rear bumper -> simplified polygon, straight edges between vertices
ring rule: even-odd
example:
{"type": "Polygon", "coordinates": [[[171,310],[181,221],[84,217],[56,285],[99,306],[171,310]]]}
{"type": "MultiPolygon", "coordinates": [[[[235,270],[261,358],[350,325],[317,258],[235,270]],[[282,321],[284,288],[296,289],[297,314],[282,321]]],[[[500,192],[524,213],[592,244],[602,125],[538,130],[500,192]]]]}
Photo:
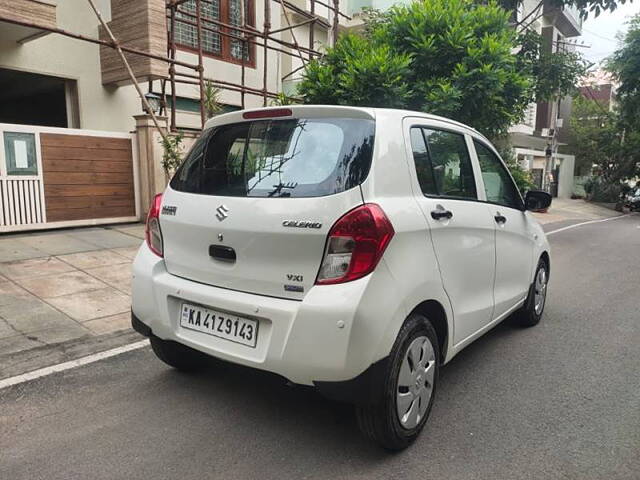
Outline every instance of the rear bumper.
{"type": "Polygon", "coordinates": [[[228,361],[276,373],[295,383],[316,386],[331,397],[349,400],[336,392],[349,390],[362,391],[363,382],[368,385],[376,375],[370,375],[368,370],[378,372],[379,368],[369,368],[389,355],[390,347],[386,339],[391,336],[388,331],[395,318],[406,315],[395,299],[401,297],[388,286],[394,282],[382,276],[389,275],[383,262],[373,275],[345,284],[314,287],[308,292],[302,301],[274,298],[205,285],[172,275],[167,272],[163,260],[156,256],[143,243],[134,262],[132,290],[132,324],[134,329],[144,335],[154,335],[165,340],[173,340],[210,355],[228,361]],[[258,340],[255,348],[231,342],[208,334],[182,328],[178,324],[180,307],[184,300],[260,321],[258,340]]]}

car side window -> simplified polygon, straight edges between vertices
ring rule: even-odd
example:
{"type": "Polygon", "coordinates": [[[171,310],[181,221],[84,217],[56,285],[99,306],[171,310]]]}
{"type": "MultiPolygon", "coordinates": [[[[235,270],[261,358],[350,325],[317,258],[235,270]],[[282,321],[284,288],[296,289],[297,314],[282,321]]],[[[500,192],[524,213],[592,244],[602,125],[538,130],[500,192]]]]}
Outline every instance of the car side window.
{"type": "Polygon", "coordinates": [[[456,198],[465,198],[477,199],[477,194],[471,161],[464,137],[462,134],[422,127],[413,127],[410,135],[418,179],[424,194],[456,198]]]}
{"type": "Polygon", "coordinates": [[[505,167],[499,158],[489,148],[474,139],[474,145],[478,158],[482,175],[487,201],[516,209],[522,209],[522,199],[517,188],[505,167]]]}
{"type": "Polygon", "coordinates": [[[428,195],[438,195],[438,194],[433,175],[433,170],[431,162],[424,137],[422,132],[422,128],[414,127],[410,131],[410,135],[417,176],[422,192],[428,195]]]}

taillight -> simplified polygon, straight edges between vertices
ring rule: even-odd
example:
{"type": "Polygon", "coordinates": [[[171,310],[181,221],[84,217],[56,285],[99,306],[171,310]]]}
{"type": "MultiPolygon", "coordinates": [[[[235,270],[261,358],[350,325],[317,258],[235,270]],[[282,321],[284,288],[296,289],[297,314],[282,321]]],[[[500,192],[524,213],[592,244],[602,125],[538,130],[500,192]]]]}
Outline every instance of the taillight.
{"type": "Polygon", "coordinates": [[[381,208],[375,204],[365,204],[348,212],[335,223],[329,233],[325,253],[317,279],[315,284],[333,284],[351,281],[365,276],[374,270],[395,232],[389,220],[381,208]]]}
{"type": "Polygon", "coordinates": [[[159,222],[159,218],[162,200],[162,194],[156,194],[152,202],[146,220],[145,233],[146,241],[149,248],[158,256],[163,257],[163,240],[159,222]]]}

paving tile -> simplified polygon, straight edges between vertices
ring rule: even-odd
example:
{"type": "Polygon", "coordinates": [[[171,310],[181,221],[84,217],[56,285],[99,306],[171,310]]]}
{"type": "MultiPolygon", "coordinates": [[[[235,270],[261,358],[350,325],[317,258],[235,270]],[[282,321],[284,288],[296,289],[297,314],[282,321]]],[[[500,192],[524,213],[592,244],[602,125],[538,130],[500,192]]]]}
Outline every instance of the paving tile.
{"type": "Polygon", "coordinates": [[[95,268],[86,270],[87,273],[101,280],[107,284],[121,291],[130,295],[131,291],[131,282],[132,280],[131,265],[128,261],[128,263],[95,268]]]}
{"type": "Polygon", "coordinates": [[[33,332],[27,336],[29,338],[47,344],[52,344],[59,343],[87,336],[93,335],[93,333],[88,329],[82,326],[77,323],[73,322],[73,324],[62,326],[58,326],[33,332]]]}
{"type": "Polygon", "coordinates": [[[136,247],[127,247],[115,248],[111,250],[130,259],[133,260],[137,254],[139,250],[139,246],[134,246],[136,247]]]}
{"type": "Polygon", "coordinates": [[[16,336],[21,334],[17,331],[13,328],[11,326],[8,322],[3,319],[0,318],[0,339],[16,336]]]}
{"type": "Polygon", "coordinates": [[[20,278],[25,278],[49,275],[58,274],[74,270],[73,267],[61,261],[54,257],[46,257],[42,258],[32,259],[0,263],[0,273],[6,277],[13,280],[20,278]]]}
{"type": "Polygon", "coordinates": [[[86,321],[82,325],[92,331],[94,334],[99,335],[127,329],[131,328],[131,316],[129,312],[112,316],[86,321]]]}
{"type": "Polygon", "coordinates": [[[50,303],[73,319],[80,321],[84,321],[126,312],[130,311],[130,297],[110,287],[102,289],[83,292],[53,298],[46,300],[50,303]]]}
{"type": "Polygon", "coordinates": [[[75,322],[59,311],[34,296],[30,296],[17,299],[13,302],[0,306],[0,316],[15,329],[23,333],[28,333],[47,328],[59,326],[73,325],[75,322]]]}
{"type": "Polygon", "coordinates": [[[8,282],[0,283],[0,306],[18,302],[20,300],[28,297],[32,297],[31,294],[19,286],[11,282],[6,281],[8,282]]]}
{"type": "Polygon", "coordinates": [[[142,222],[134,225],[126,225],[122,226],[112,227],[113,229],[136,237],[140,239],[144,239],[145,235],[145,226],[142,222]]]}
{"type": "Polygon", "coordinates": [[[42,346],[43,343],[28,338],[24,334],[16,336],[0,339],[0,358],[4,355],[9,355],[14,353],[23,351],[42,346]]]}
{"type": "Polygon", "coordinates": [[[33,234],[22,239],[25,244],[41,251],[48,255],[60,255],[72,253],[96,250],[103,247],[80,240],[69,235],[57,233],[55,234],[49,233],[47,234],[33,234]]]}
{"type": "MultiPolygon", "coordinates": [[[[16,283],[33,294],[43,299],[85,291],[98,289],[107,287],[106,284],[85,273],[78,271],[74,271],[56,275],[40,277],[35,277],[23,279],[16,279],[16,283]]],[[[0,292],[3,286],[0,283],[0,292]]]]}
{"type": "Polygon", "coordinates": [[[104,248],[114,248],[140,245],[140,239],[136,237],[114,230],[102,229],[79,229],[73,231],[67,232],[67,235],[73,236],[75,238],[98,246],[104,248]]]}
{"type": "Polygon", "coordinates": [[[0,262],[5,262],[35,258],[46,256],[45,253],[26,244],[22,241],[21,237],[10,237],[6,238],[0,239],[0,262]]]}
{"type": "Polygon", "coordinates": [[[76,253],[72,254],[59,256],[60,259],[67,263],[72,265],[77,268],[85,270],[87,269],[130,262],[130,260],[124,256],[110,250],[96,250],[98,251],[76,253]]]}

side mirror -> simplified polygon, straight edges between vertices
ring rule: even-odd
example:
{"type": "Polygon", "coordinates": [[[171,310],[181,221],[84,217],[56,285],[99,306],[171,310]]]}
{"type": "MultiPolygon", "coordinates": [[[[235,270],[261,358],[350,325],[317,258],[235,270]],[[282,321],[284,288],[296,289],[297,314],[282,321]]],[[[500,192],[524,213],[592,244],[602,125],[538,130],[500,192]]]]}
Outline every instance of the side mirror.
{"type": "Polygon", "coordinates": [[[538,211],[547,209],[551,205],[552,197],[548,192],[532,190],[527,192],[525,198],[525,209],[528,210],[538,211]]]}

